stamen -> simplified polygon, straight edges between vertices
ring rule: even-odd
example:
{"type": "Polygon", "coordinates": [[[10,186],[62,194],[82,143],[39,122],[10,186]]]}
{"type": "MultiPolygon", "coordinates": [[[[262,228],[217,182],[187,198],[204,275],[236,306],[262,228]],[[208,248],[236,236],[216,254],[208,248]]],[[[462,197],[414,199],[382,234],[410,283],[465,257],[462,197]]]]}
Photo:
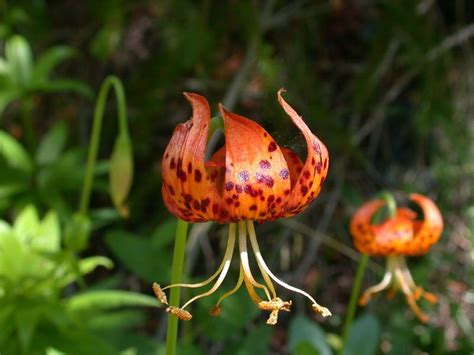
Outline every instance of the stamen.
{"type": "MultiPolygon", "coordinates": [[[[208,278],[208,279],[202,282],[192,284],[180,283],[169,285],[163,288],[162,290],[165,290],[171,288],[177,287],[192,288],[199,288],[204,286],[208,284],[214,280],[221,272],[224,266],[225,262],[225,257],[224,257],[219,267],[213,275],[208,278]]],[[[235,235],[236,230],[235,229],[235,225],[236,224],[233,223],[229,224],[229,235],[227,244],[226,249],[226,253],[229,248],[234,247],[235,241],[235,236],[233,240],[232,238],[232,244],[231,241],[231,235],[235,235]]]]}
{"type": "Polygon", "coordinates": [[[437,301],[437,297],[432,293],[426,291],[421,287],[416,285],[410,272],[406,264],[405,258],[401,257],[399,260],[399,266],[406,280],[410,287],[414,292],[415,301],[422,297],[430,303],[434,305],[437,301]]]}
{"type": "Polygon", "coordinates": [[[277,324],[278,318],[278,313],[279,311],[275,309],[276,310],[272,310],[270,314],[268,320],[267,318],[266,324],[270,325],[274,325],[277,324]]]}
{"type": "MultiPolygon", "coordinates": [[[[254,279],[250,269],[248,256],[247,245],[247,233],[246,226],[245,222],[241,221],[239,223],[239,247],[241,262],[245,276],[244,277],[244,281],[249,281],[251,285],[259,288],[263,289],[268,299],[271,300],[270,294],[267,287],[259,283],[254,279]]],[[[251,297],[249,288],[247,288],[251,297]]]]}
{"type": "Polygon", "coordinates": [[[220,313],[221,308],[220,307],[221,302],[226,298],[234,294],[241,286],[243,282],[243,274],[242,265],[240,268],[239,277],[237,282],[234,288],[227,292],[222,295],[218,300],[216,304],[210,311],[210,315],[214,316],[218,316],[220,313]]]}
{"type": "Polygon", "coordinates": [[[266,264],[261,254],[256,238],[255,230],[253,228],[249,228],[249,236],[257,261],[261,266],[268,274],[274,281],[283,287],[294,292],[296,292],[308,298],[313,302],[312,307],[314,311],[320,313],[324,317],[330,316],[332,315],[328,308],[320,306],[315,300],[314,298],[304,291],[292,286],[277,278],[270,270],[266,264]]]}
{"type": "Polygon", "coordinates": [[[273,311],[274,310],[283,310],[288,312],[290,311],[290,307],[293,303],[290,301],[284,301],[277,297],[277,298],[274,299],[270,301],[261,301],[258,306],[261,310],[273,311]]]}
{"type": "Polygon", "coordinates": [[[209,290],[205,292],[194,297],[184,304],[181,308],[183,310],[189,305],[196,300],[203,297],[208,296],[215,292],[219,287],[222,283],[229,269],[231,261],[235,243],[235,224],[230,224],[229,229],[229,239],[223,260],[223,264],[222,271],[213,287],[209,290]]]}
{"type": "Polygon", "coordinates": [[[177,307],[171,306],[167,308],[166,311],[167,312],[177,317],[182,320],[188,321],[188,320],[192,319],[192,315],[187,311],[177,307]]]}
{"type": "Polygon", "coordinates": [[[416,303],[416,299],[414,294],[410,288],[409,283],[410,282],[406,280],[406,276],[400,267],[399,262],[395,267],[394,271],[396,279],[399,284],[402,291],[405,295],[408,304],[413,311],[420,320],[424,323],[426,323],[428,319],[426,315],[422,311],[416,303]]]}
{"type": "MultiPolygon", "coordinates": [[[[270,290],[272,294],[272,299],[277,298],[276,292],[273,284],[269,276],[266,271],[258,261],[258,258],[257,260],[257,264],[259,268],[263,278],[266,284],[270,290]]],[[[250,234],[256,235],[253,223],[252,221],[247,221],[247,228],[250,234]]],[[[255,257],[255,249],[253,246],[253,242],[252,245],[252,249],[254,253],[255,257]]],[[[257,241],[256,239],[255,237],[255,241],[257,241]]]]}
{"type": "Polygon", "coordinates": [[[244,280],[247,291],[249,295],[254,304],[258,305],[262,300],[257,294],[254,287],[250,281],[244,273],[244,280]]]}
{"type": "Polygon", "coordinates": [[[152,288],[153,290],[155,295],[160,302],[166,305],[168,305],[167,297],[165,293],[162,290],[159,284],[155,283],[153,283],[152,288]]]}
{"type": "Polygon", "coordinates": [[[367,305],[373,294],[380,292],[389,287],[392,280],[393,274],[392,270],[387,270],[385,273],[383,278],[381,282],[371,287],[364,291],[363,295],[361,296],[359,300],[359,304],[363,306],[367,305]]]}

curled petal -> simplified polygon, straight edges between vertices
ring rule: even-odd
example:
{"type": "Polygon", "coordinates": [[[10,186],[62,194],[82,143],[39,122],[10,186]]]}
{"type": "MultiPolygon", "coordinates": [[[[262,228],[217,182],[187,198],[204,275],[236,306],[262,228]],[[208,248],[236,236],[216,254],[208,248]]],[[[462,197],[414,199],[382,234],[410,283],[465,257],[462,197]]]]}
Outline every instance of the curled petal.
{"type": "Polygon", "coordinates": [[[420,255],[426,253],[434,243],[438,241],[441,235],[443,228],[443,220],[440,211],[431,199],[419,194],[411,194],[410,199],[421,207],[424,217],[422,221],[417,221],[413,224],[415,229],[413,241],[407,248],[406,253],[408,255],[420,255]]]}
{"type": "Polygon", "coordinates": [[[304,165],[303,163],[296,153],[292,150],[288,148],[282,147],[280,147],[281,150],[287,163],[290,176],[291,187],[295,186],[302,171],[303,171],[304,165]]]}
{"type": "Polygon", "coordinates": [[[313,134],[303,120],[297,113],[283,98],[281,94],[285,91],[281,88],[278,93],[278,100],[285,111],[290,117],[293,122],[301,132],[306,140],[307,148],[307,154],[306,161],[301,172],[298,175],[297,183],[292,188],[289,201],[288,211],[284,216],[291,216],[300,212],[305,209],[307,205],[317,197],[326,178],[329,165],[329,158],[327,149],[323,143],[313,134]]]}
{"type": "Polygon", "coordinates": [[[374,243],[376,235],[371,224],[371,220],[374,215],[384,204],[384,200],[372,200],[361,206],[355,213],[351,219],[350,224],[350,231],[353,238],[356,249],[362,253],[373,255],[376,253],[377,249],[374,243]]]}
{"type": "Polygon", "coordinates": [[[276,218],[282,215],[286,207],[285,202],[290,190],[290,182],[288,166],[280,149],[273,139],[260,125],[243,117],[230,112],[220,105],[220,109],[224,120],[226,146],[225,167],[225,177],[223,193],[223,200],[232,220],[267,220],[276,218]]]}
{"type": "Polygon", "coordinates": [[[209,106],[205,98],[197,94],[185,93],[186,99],[191,103],[193,110],[193,115],[191,120],[177,126],[167,147],[162,162],[163,190],[164,201],[170,212],[189,222],[197,222],[222,219],[222,202],[215,185],[208,173],[205,166],[205,154],[210,118],[210,111],[209,106]]]}

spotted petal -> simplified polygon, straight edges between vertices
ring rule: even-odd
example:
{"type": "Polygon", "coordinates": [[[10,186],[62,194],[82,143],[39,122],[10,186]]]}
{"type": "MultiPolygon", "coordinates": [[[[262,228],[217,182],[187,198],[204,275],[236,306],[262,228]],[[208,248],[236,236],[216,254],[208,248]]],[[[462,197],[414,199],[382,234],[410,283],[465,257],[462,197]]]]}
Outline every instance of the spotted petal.
{"type": "Polygon", "coordinates": [[[323,143],[313,134],[303,120],[297,113],[283,98],[281,94],[285,91],[282,88],[278,93],[278,99],[280,104],[303,135],[306,141],[307,147],[307,157],[303,168],[298,178],[298,182],[292,187],[288,207],[288,211],[284,216],[291,216],[296,214],[305,209],[307,205],[317,197],[326,178],[329,165],[329,158],[327,149],[323,143]]]}
{"type": "Polygon", "coordinates": [[[422,221],[417,221],[413,224],[415,229],[413,242],[407,250],[407,255],[419,255],[424,254],[429,250],[431,246],[439,240],[443,229],[443,220],[440,211],[431,199],[419,194],[411,194],[410,199],[421,207],[424,216],[422,221]]]}
{"type": "Polygon", "coordinates": [[[246,118],[230,112],[221,105],[220,109],[224,120],[226,148],[225,167],[226,171],[224,184],[223,199],[227,209],[234,220],[244,219],[249,220],[267,220],[276,218],[283,214],[286,207],[285,202],[290,192],[290,178],[287,164],[279,147],[271,136],[258,124],[246,118]]]}
{"type": "Polygon", "coordinates": [[[210,118],[210,110],[206,99],[198,94],[185,93],[184,95],[191,104],[193,109],[193,115],[191,120],[177,126],[165,151],[162,167],[164,201],[170,211],[186,221],[195,222],[210,220],[219,220],[222,216],[222,202],[215,185],[207,172],[204,161],[210,118]]]}

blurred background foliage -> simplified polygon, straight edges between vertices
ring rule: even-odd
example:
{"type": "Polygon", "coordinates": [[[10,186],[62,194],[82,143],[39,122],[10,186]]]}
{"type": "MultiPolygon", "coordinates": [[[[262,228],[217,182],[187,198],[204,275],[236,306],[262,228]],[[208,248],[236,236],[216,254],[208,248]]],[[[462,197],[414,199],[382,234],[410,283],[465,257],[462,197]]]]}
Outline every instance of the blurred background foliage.
{"type": "MultiPolygon", "coordinates": [[[[329,354],[341,351],[341,328],[358,259],[346,226],[356,207],[382,189],[394,191],[397,197],[416,191],[433,197],[444,214],[446,227],[441,241],[425,256],[408,260],[417,281],[438,296],[440,302],[434,307],[425,306],[432,319],[428,325],[419,324],[399,296],[390,301],[380,297],[358,312],[344,354],[467,354],[474,351],[474,270],[473,266],[474,196],[474,4],[471,0],[287,1],[155,1],[147,0],[62,1],[0,0],[0,265],[0,354],[90,354],[93,348],[104,354],[162,354],[167,316],[151,297],[151,282],[169,283],[175,222],[161,201],[160,160],[175,125],[189,118],[190,108],[180,93],[193,90],[207,97],[215,111],[218,102],[261,123],[279,142],[304,154],[305,144],[277,103],[276,90],[285,86],[288,99],[331,152],[331,168],[320,197],[299,217],[258,226],[266,258],[278,275],[312,292],[321,303],[329,306],[335,316],[325,321],[312,315],[297,298],[292,313],[281,316],[277,327],[269,328],[242,290],[224,304],[220,318],[207,316],[213,299],[196,303],[192,322],[181,324],[179,354],[329,354]],[[109,159],[117,132],[115,99],[108,100],[89,214],[81,217],[77,213],[96,95],[101,82],[111,73],[121,78],[127,99],[130,138],[134,153],[134,179],[128,202],[129,218],[121,219],[108,197],[109,184],[105,175],[114,164],[109,159]],[[79,247],[73,242],[83,234],[87,235],[79,247]]],[[[226,233],[221,226],[206,223],[193,226],[188,240],[186,278],[197,281],[216,269],[226,233]]],[[[379,279],[384,260],[373,259],[365,276],[366,286],[379,279]]]]}

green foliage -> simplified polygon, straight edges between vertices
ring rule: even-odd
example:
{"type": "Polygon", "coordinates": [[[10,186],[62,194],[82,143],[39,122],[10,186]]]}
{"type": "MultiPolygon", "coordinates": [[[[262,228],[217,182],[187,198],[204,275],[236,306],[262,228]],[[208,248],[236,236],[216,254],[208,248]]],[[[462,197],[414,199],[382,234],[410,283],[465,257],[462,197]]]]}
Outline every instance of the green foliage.
{"type": "Polygon", "coordinates": [[[305,317],[301,316],[295,316],[290,325],[288,344],[292,353],[300,355],[331,355],[332,352],[326,340],[326,337],[324,332],[316,323],[305,317]]]}
{"type": "Polygon", "coordinates": [[[99,266],[111,268],[113,263],[107,257],[93,256],[77,260],[69,250],[62,247],[62,232],[56,212],[51,211],[41,220],[35,208],[28,205],[16,218],[12,225],[0,220],[0,327],[2,331],[0,335],[0,351],[9,354],[27,354],[45,350],[51,346],[66,353],[83,354],[100,349],[104,354],[113,353],[113,347],[103,342],[98,336],[99,332],[121,329],[125,331],[139,319],[141,313],[120,310],[121,307],[137,306],[160,307],[158,301],[153,297],[124,291],[106,290],[94,290],[77,293],[64,297],[64,292],[74,284],[82,280],[83,276],[93,271],[99,266]]]}
{"type": "Polygon", "coordinates": [[[92,96],[91,90],[84,84],[79,81],[70,79],[51,79],[51,72],[61,63],[70,58],[75,54],[74,50],[68,47],[53,47],[41,55],[35,63],[29,43],[23,37],[16,35],[7,40],[5,47],[5,56],[0,58],[0,116],[8,104],[12,101],[18,99],[27,99],[32,93],[41,92],[72,91],[88,97],[92,96]]]}

